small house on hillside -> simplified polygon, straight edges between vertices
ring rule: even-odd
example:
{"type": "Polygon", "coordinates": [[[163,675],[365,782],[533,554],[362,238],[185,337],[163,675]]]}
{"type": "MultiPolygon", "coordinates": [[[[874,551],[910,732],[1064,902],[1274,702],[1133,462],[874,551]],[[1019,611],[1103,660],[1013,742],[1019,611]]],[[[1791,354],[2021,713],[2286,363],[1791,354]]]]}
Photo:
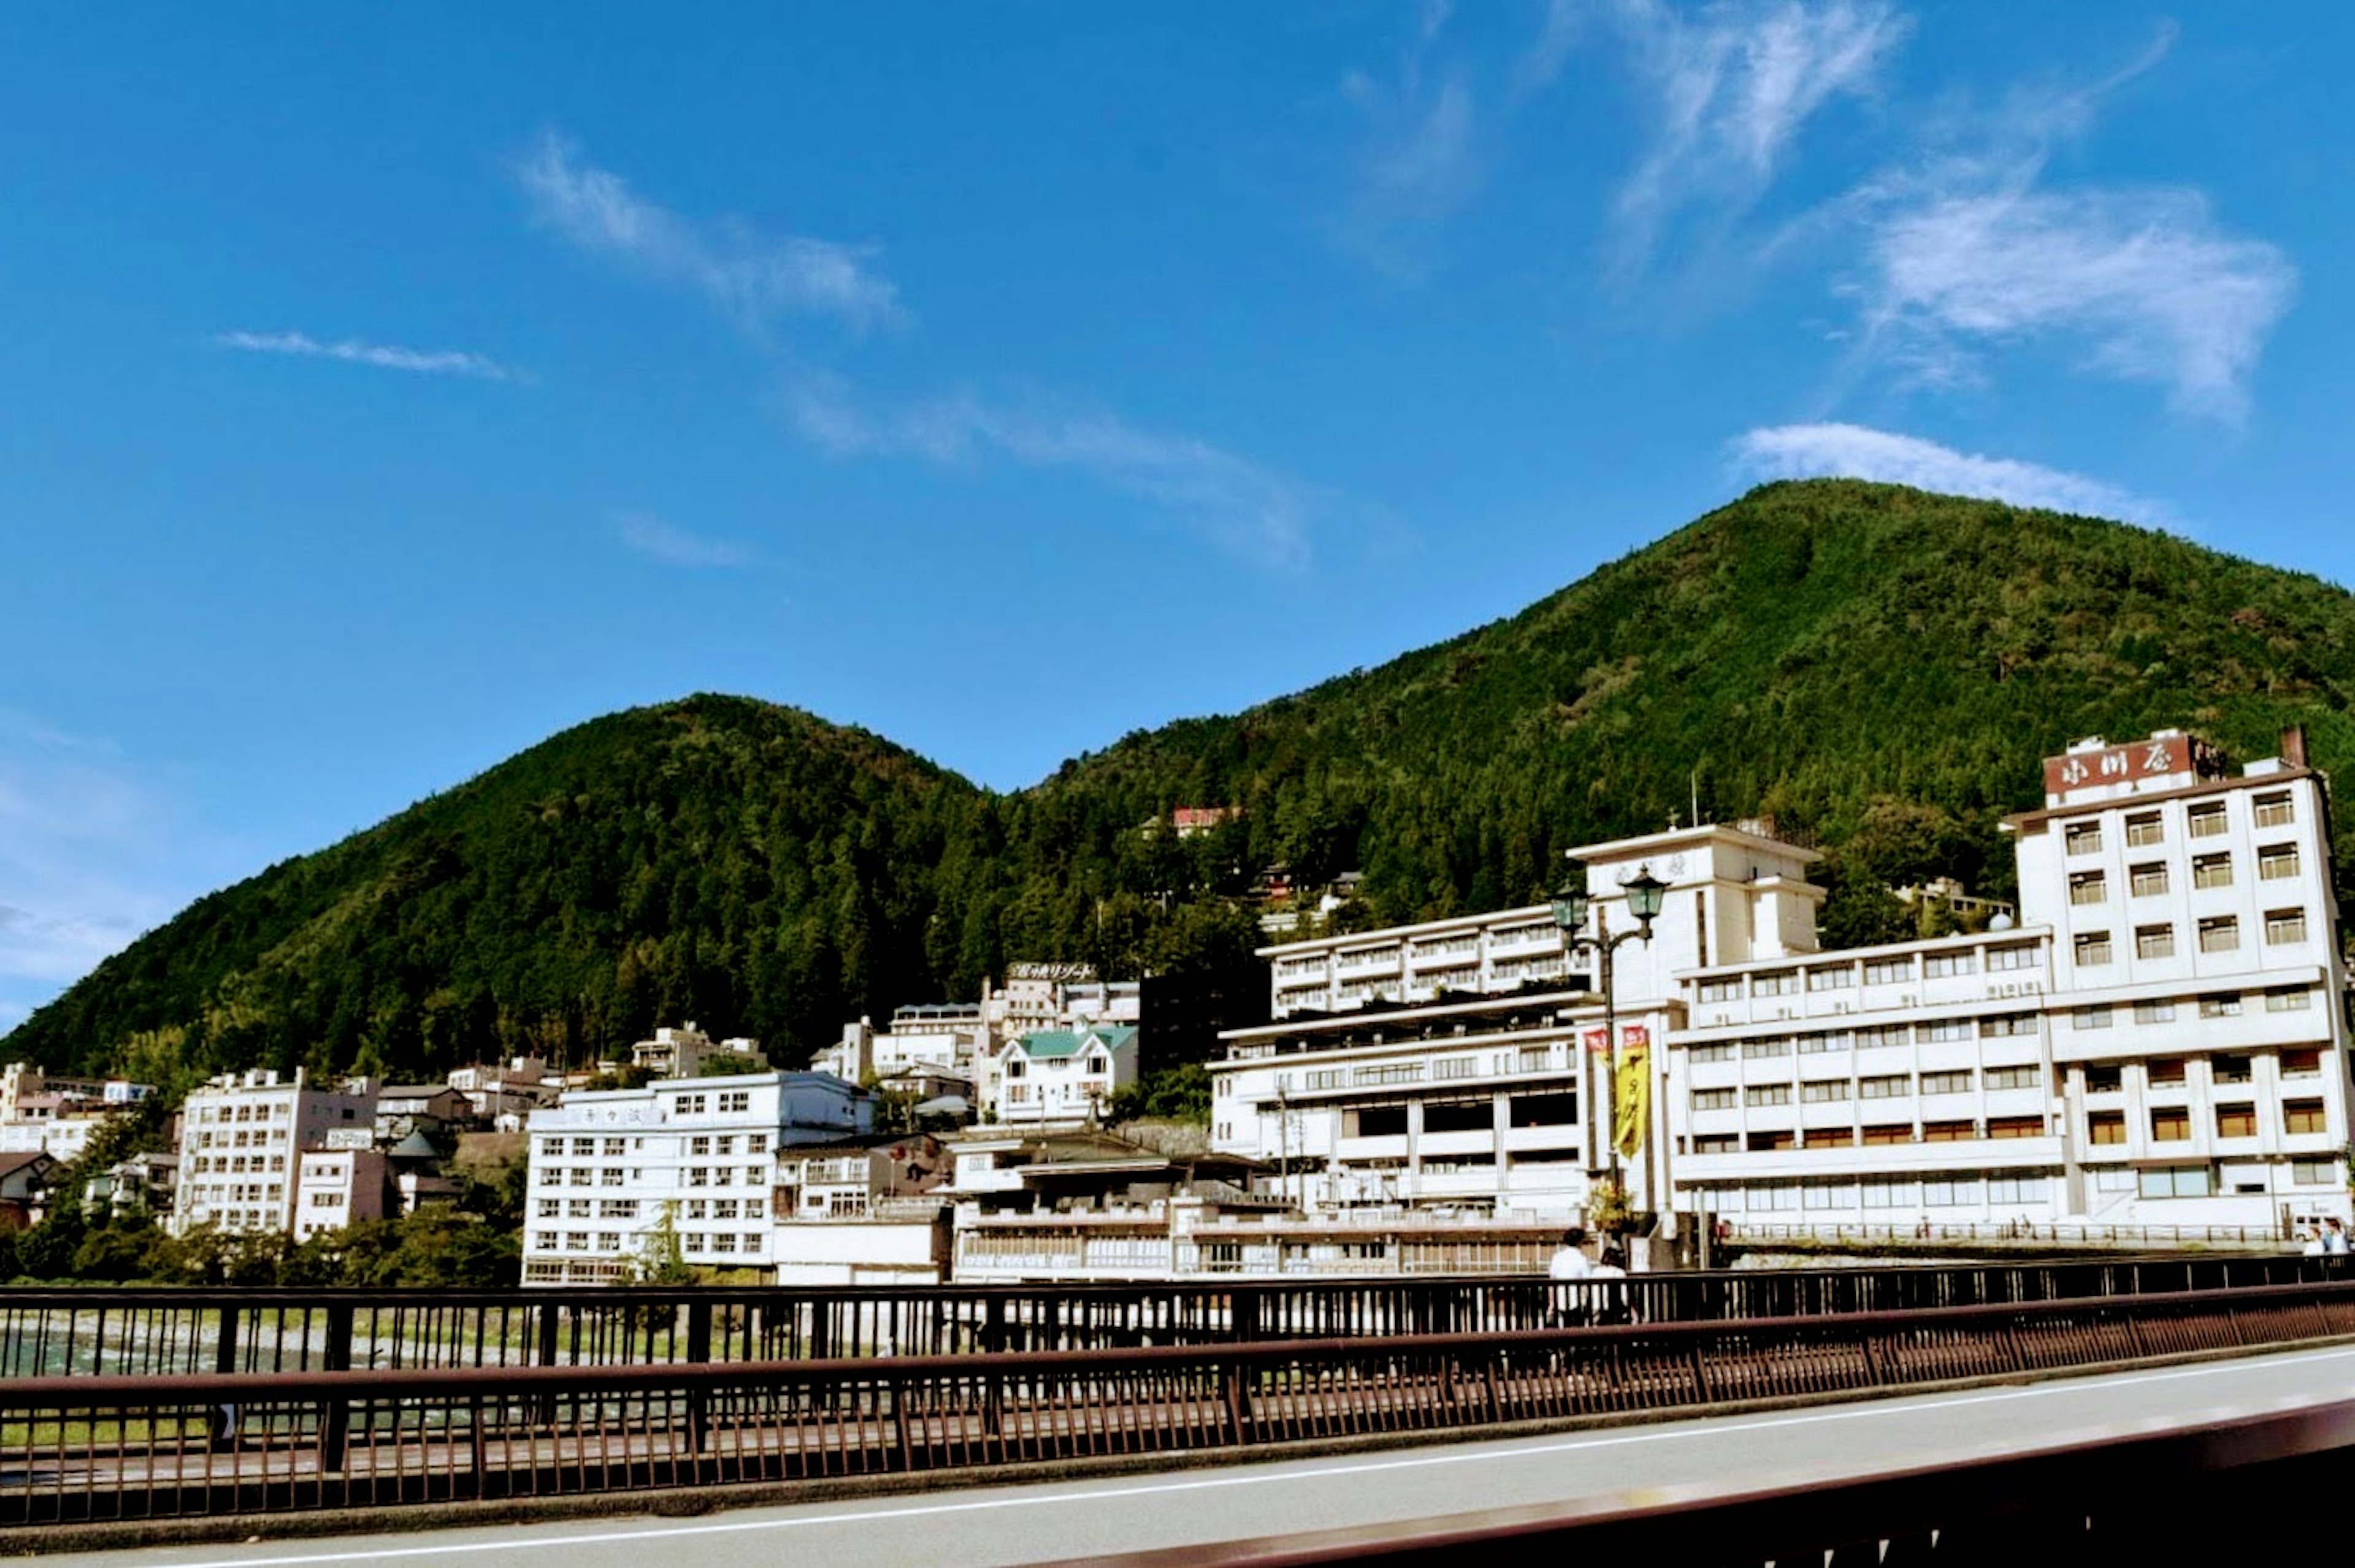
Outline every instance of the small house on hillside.
{"type": "Polygon", "coordinates": [[[1099,1024],[1078,1029],[1039,1030],[1022,1035],[1002,1059],[996,1077],[997,1103],[989,1108],[997,1121],[1008,1124],[1085,1120],[1100,1115],[1114,1092],[1135,1083],[1137,1076],[1137,1028],[1124,1024],[1099,1024]]]}

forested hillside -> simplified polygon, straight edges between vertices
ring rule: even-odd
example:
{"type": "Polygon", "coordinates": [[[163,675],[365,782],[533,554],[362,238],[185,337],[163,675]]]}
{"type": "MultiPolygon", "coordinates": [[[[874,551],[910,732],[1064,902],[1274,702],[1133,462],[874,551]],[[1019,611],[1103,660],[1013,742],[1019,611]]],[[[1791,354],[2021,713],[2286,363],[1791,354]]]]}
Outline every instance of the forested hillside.
{"type": "MultiPolygon", "coordinates": [[[[845,1018],[973,991],[1010,958],[1082,957],[1117,974],[1245,965],[1255,929],[1232,897],[1273,861],[1312,882],[1353,867],[1366,872],[1361,923],[1536,900],[1575,842],[1665,827],[1671,812],[1774,816],[1823,840],[1836,941],[1892,934],[1885,885],[1943,872],[2000,892],[2010,876],[1996,818],[2039,800],[2038,758],[2078,736],[2186,726],[2239,757],[2271,754],[2285,723],[2305,723],[2318,766],[2355,763],[2355,601],[2337,587],[2129,527],[1845,481],[1766,485],[1500,623],[1241,713],[1136,733],[1015,795],[992,794],[873,737],[752,699],[704,696],[584,723],[358,836],[199,901],[17,1028],[7,1055],[173,1081],[234,1064],[425,1072],[475,1056],[532,1049],[579,1061],[668,1019],[763,1037],[782,1061],[831,1039],[845,1018]],[[1142,826],[1178,805],[1241,805],[1237,821],[1184,841],[1142,826]]],[[[2355,847],[2340,833],[2342,882],[2355,847]]]]}

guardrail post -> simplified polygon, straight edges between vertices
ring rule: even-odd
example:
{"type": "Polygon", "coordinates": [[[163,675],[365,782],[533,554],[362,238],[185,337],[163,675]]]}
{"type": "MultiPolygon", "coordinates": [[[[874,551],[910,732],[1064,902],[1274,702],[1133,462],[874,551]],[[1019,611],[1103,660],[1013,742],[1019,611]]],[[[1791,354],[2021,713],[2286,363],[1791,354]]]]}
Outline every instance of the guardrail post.
{"type": "Polygon", "coordinates": [[[1237,1344],[1245,1344],[1256,1341],[1259,1336],[1261,1298],[1258,1290],[1248,1287],[1238,1287],[1230,1299],[1231,1335],[1237,1344]]]}
{"type": "MultiPolygon", "coordinates": [[[[713,1310],[709,1300],[695,1299],[686,1304],[687,1328],[686,1362],[701,1365],[711,1360],[713,1310]]],[[[700,1454],[705,1448],[709,1433],[709,1391],[698,1382],[687,1391],[687,1410],[690,1452],[700,1454]]]]}
{"type": "Polygon", "coordinates": [[[1250,1440],[1252,1418],[1250,1386],[1243,1363],[1238,1359],[1230,1363],[1226,1379],[1226,1399],[1230,1426],[1235,1445],[1245,1445],[1250,1440]]]}
{"type": "MultiPolygon", "coordinates": [[[[333,1393],[322,1401],[317,1413],[318,1463],[323,1481],[326,1476],[342,1472],[346,1467],[350,1406],[346,1397],[333,1393]]],[[[348,1372],[352,1366],[354,1312],[349,1303],[331,1303],[326,1309],[325,1336],[322,1349],[322,1370],[332,1372],[348,1372]]]]}
{"type": "Polygon", "coordinates": [[[220,1375],[233,1374],[237,1370],[240,1319],[243,1308],[240,1304],[227,1304],[218,1307],[214,1371],[220,1375]]]}
{"type": "Polygon", "coordinates": [[[888,1384],[892,1403],[901,1473],[911,1473],[914,1470],[913,1448],[908,1416],[908,1380],[896,1378],[888,1384]]]}
{"type": "Polygon", "coordinates": [[[984,1354],[1002,1354],[1007,1347],[1007,1322],[1005,1300],[1003,1296],[993,1296],[986,1300],[980,1333],[980,1348],[984,1354]]]}

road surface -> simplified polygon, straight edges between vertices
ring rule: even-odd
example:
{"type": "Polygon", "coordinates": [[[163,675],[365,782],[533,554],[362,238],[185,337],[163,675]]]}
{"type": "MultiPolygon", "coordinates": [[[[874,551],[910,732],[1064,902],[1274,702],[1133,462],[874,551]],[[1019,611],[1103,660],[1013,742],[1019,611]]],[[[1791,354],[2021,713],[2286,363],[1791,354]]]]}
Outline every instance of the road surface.
{"type": "Polygon", "coordinates": [[[2319,1405],[2355,1395],[2355,1347],[1731,1417],[1140,1476],[745,1509],[687,1520],[642,1517],[84,1553],[56,1559],[75,1568],[272,1568],[334,1564],[390,1568],[773,1568],[779,1563],[856,1563],[861,1568],[982,1568],[1455,1515],[1478,1509],[1569,1502],[1655,1504],[2021,1453],[2089,1439],[2319,1405]]]}

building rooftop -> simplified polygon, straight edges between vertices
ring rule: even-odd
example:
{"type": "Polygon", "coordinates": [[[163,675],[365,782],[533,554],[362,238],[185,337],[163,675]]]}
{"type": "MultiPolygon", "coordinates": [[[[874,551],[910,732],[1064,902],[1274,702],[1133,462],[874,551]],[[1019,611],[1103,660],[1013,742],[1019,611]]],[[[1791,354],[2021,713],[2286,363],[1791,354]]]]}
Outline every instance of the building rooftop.
{"type": "Polygon", "coordinates": [[[1079,1030],[1043,1030],[1024,1035],[1019,1043],[1024,1053],[1032,1059],[1045,1060],[1075,1056],[1089,1043],[1101,1043],[1110,1051],[1119,1051],[1137,1035],[1136,1027],[1126,1025],[1096,1025],[1079,1030]]]}

